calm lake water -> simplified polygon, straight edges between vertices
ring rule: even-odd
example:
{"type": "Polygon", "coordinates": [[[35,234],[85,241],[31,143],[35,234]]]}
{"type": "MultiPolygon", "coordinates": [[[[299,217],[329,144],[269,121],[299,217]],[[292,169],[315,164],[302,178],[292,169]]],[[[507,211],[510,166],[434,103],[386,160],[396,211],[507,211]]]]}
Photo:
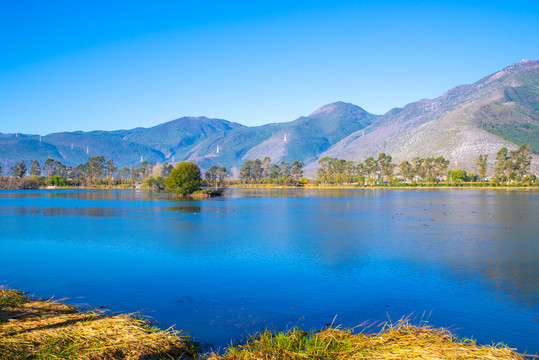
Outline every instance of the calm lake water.
{"type": "Polygon", "coordinates": [[[266,328],[285,329],[298,325],[306,329],[320,328],[331,322],[351,327],[367,321],[374,323],[410,316],[414,324],[423,321],[438,327],[448,327],[458,336],[477,339],[482,344],[505,342],[521,351],[539,352],[539,192],[495,190],[247,190],[233,189],[222,198],[198,201],[173,199],[170,195],[133,191],[0,191],[0,283],[47,298],[52,297],[85,307],[106,307],[112,311],[127,312],[137,311],[150,317],[161,327],[172,326],[189,331],[198,341],[220,347],[239,341],[248,332],[252,333],[266,328]]]}

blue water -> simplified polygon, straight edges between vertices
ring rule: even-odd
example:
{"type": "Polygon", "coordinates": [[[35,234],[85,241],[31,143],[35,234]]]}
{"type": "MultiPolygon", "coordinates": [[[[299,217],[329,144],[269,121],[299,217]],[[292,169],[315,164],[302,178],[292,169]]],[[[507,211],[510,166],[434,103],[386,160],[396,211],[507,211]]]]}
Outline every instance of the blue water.
{"type": "Polygon", "coordinates": [[[448,327],[458,336],[477,339],[482,344],[505,342],[521,351],[539,353],[539,192],[529,191],[483,190],[235,190],[218,199],[200,200],[179,200],[169,195],[134,191],[82,191],[76,190],[0,191],[0,283],[47,298],[52,297],[87,308],[105,307],[114,312],[136,312],[149,317],[161,327],[175,326],[191,333],[199,341],[219,348],[239,341],[246,335],[266,328],[285,329],[298,325],[306,329],[320,328],[331,322],[351,327],[368,321],[376,331],[378,323],[408,316],[416,323],[422,321],[437,327],[448,327]]]}

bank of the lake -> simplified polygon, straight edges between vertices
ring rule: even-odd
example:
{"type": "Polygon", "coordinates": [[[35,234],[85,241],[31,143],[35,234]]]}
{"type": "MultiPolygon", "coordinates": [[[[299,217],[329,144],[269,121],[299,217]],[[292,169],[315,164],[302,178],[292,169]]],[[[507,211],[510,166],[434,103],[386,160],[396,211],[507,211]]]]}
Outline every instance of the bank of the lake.
{"type": "Polygon", "coordinates": [[[51,300],[36,300],[19,291],[0,287],[0,358],[5,360],[26,359],[114,359],[195,358],[199,352],[199,348],[190,337],[172,329],[160,330],[150,325],[148,321],[129,315],[108,315],[99,310],[81,311],[72,306],[51,300]]]}
{"type": "Polygon", "coordinates": [[[307,332],[296,328],[286,332],[266,331],[252,336],[244,344],[228,348],[221,353],[210,352],[203,354],[201,348],[189,336],[182,336],[180,332],[169,329],[163,331],[151,326],[147,321],[127,315],[108,315],[96,310],[83,312],[71,306],[50,300],[36,300],[19,291],[0,288],[0,357],[5,360],[16,359],[168,359],[183,359],[206,358],[214,360],[281,359],[296,359],[343,360],[355,358],[386,359],[482,359],[521,360],[525,357],[504,345],[490,346],[479,346],[471,341],[453,337],[449,331],[422,326],[413,326],[405,321],[385,325],[378,333],[356,332],[331,326],[319,331],[307,332]]]}
{"type": "Polygon", "coordinates": [[[248,189],[329,189],[347,189],[351,190],[356,189],[360,189],[364,190],[369,189],[487,189],[491,190],[498,189],[533,190],[539,190],[539,185],[529,186],[505,185],[489,185],[485,183],[452,185],[441,183],[439,184],[430,184],[386,185],[370,185],[366,186],[356,185],[341,185],[319,184],[315,185],[311,184],[299,185],[298,186],[292,185],[260,184],[238,184],[230,185],[229,188],[248,189]]]}

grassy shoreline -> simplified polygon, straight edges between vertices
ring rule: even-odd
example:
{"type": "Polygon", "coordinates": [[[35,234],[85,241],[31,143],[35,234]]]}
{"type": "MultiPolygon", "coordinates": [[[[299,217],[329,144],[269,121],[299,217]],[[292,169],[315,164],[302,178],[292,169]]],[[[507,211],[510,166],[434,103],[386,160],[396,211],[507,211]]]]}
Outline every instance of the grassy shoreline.
{"type": "Polygon", "coordinates": [[[25,293],[0,287],[0,359],[171,359],[194,359],[199,351],[192,339],[173,329],[161,330],[150,326],[148,322],[130,315],[107,315],[98,310],[83,312],[72,306],[57,302],[30,298],[25,293]]]}
{"type": "Polygon", "coordinates": [[[483,189],[516,190],[539,190],[539,186],[513,186],[509,185],[491,186],[455,185],[414,185],[402,186],[394,185],[390,186],[384,185],[367,186],[349,185],[309,185],[299,186],[285,185],[263,184],[236,184],[228,186],[231,188],[278,189],[344,189],[360,189],[364,190],[375,189],[451,189],[483,189]]]}
{"type": "Polygon", "coordinates": [[[457,339],[446,330],[410,325],[406,320],[385,326],[380,332],[373,334],[363,333],[355,334],[351,330],[331,327],[315,332],[308,332],[298,329],[282,332],[265,331],[252,337],[243,344],[228,348],[224,354],[211,353],[203,354],[192,338],[172,329],[162,330],[152,327],[145,321],[130,315],[108,315],[98,311],[83,312],[71,306],[58,302],[31,298],[22,292],[0,287],[0,359],[194,359],[225,360],[330,359],[334,360],[357,359],[483,359],[522,360],[526,357],[503,345],[489,346],[479,346],[472,341],[457,339]]]}

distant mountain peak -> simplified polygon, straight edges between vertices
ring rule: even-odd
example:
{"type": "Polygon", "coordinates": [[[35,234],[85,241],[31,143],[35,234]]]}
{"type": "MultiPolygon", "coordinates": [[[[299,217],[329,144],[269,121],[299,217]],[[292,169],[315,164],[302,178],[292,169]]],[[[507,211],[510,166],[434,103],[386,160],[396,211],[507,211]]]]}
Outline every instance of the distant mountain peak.
{"type": "Polygon", "coordinates": [[[346,111],[354,111],[363,113],[367,113],[365,110],[358,106],[351,103],[347,103],[342,101],[336,101],[338,102],[331,103],[323,106],[319,108],[310,114],[309,117],[322,114],[329,114],[337,112],[346,111]]]}

